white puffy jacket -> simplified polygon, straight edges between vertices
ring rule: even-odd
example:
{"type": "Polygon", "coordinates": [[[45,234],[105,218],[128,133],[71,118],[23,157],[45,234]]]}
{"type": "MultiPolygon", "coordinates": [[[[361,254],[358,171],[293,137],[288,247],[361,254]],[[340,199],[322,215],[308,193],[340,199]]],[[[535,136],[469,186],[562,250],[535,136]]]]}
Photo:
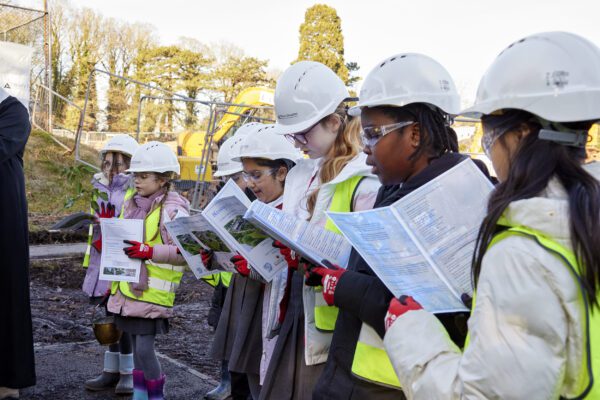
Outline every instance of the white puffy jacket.
{"type": "MultiPolygon", "coordinates": [[[[384,338],[385,347],[408,399],[528,399],[555,399],[563,396],[570,398],[576,395],[575,380],[583,373],[581,360],[584,355],[582,337],[584,316],[579,307],[579,289],[568,269],[558,258],[528,238],[517,236],[510,236],[492,246],[485,254],[478,283],[476,304],[469,321],[470,343],[463,353],[451,342],[439,321],[431,314],[423,310],[407,312],[396,320],[384,338]]],[[[567,249],[571,249],[568,202],[565,190],[555,178],[538,197],[512,202],[504,214],[512,224],[526,226],[545,233],[567,249]]],[[[600,177],[600,163],[585,166],[596,178],[600,177]]]]}

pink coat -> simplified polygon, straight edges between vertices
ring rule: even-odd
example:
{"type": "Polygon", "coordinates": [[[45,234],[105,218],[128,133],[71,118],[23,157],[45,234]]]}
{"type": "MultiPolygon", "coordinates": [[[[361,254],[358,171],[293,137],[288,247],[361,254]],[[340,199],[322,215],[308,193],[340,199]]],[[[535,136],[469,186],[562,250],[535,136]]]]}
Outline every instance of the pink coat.
{"type": "MultiPolygon", "coordinates": [[[[161,221],[160,230],[161,237],[164,244],[154,246],[152,261],[158,263],[176,265],[185,265],[186,263],[182,255],[177,252],[177,248],[174,244],[163,223],[170,221],[178,216],[185,216],[189,215],[189,202],[176,192],[168,192],[163,207],[163,217],[161,221]]],[[[107,307],[110,312],[123,316],[149,318],[167,318],[172,316],[172,308],[139,301],[126,297],[118,290],[115,294],[110,296],[107,307]]],[[[154,211],[164,196],[158,196],[154,201],[150,209],[154,211]]],[[[125,216],[128,208],[135,205],[130,204],[133,199],[126,204],[125,216]]]]}

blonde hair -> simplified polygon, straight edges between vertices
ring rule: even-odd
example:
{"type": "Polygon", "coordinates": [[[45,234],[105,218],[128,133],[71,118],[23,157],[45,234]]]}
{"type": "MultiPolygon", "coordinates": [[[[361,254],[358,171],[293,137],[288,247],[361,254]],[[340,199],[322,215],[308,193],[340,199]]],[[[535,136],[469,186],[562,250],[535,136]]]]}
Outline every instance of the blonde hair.
{"type": "Polygon", "coordinates": [[[324,122],[330,118],[339,118],[341,123],[335,140],[332,146],[324,158],[319,174],[319,186],[308,195],[307,202],[307,210],[309,214],[309,221],[312,217],[315,209],[317,197],[321,186],[331,181],[341,172],[344,167],[362,151],[362,143],[360,137],[360,119],[351,117],[347,115],[347,109],[344,103],[341,103],[336,109],[334,113],[320,121],[324,122]]]}

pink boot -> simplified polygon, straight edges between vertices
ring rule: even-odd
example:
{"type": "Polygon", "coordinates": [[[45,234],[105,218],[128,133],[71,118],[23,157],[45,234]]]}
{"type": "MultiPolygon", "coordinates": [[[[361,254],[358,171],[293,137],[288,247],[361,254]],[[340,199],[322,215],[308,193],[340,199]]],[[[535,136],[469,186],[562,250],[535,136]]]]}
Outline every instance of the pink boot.
{"type": "Polygon", "coordinates": [[[134,388],[132,400],[148,400],[148,391],[146,386],[146,382],[144,378],[143,370],[134,369],[132,372],[133,378],[133,384],[134,388]]]}
{"type": "Polygon", "coordinates": [[[164,400],[164,388],[166,376],[163,373],[159,379],[151,380],[147,380],[145,381],[148,392],[148,400],[164,400]]]}

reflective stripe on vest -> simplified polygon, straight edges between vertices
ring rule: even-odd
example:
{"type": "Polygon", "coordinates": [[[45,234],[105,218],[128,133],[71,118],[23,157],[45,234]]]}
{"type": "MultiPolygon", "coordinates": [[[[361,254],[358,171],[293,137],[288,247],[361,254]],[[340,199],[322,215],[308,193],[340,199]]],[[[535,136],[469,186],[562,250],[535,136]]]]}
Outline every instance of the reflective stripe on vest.
{"type": "MultiPolygon", "coordinates": [[[[88,239],[86,251],[84,257],[83,263],[83,267],[85,268],[89,267],[90,258],[93,239],[93,223],[90,223],[88,233],[88,239]]],[[[122,216],[124,212],[125,203],[134,196],[136,192],[135,188],[128,188],[125,194],[123,203],[120,212],[120,216],[122,216]]],[[[92,202],[97,202],[97,195],[93,193],[92,198],[92,202]]],[[[90,213],[93,217],[96,214],[93,208],[90,208],[90,213]]]]}
{"type": "Polygon", "coordinates": [[[203,276],[201,279],[208,284],[213,287],[217,287],[220,282],[224,286],[228,288],[230,284],[232,273],[230,272],[220,272],[222,273],[218,273],[210,275],[203,276]]]}
{"type": "Polygon", "coordinates": [[[383,341],[374,329],[363,322],[355,351],[351,370],[353,374],[359,378],[375,384],[395,389],[401,389],[400,383],[389,358],[384,348],[383,341]]]}
{"type": "MultiPolygon", "coordinates": [[[[172,307],[174,303],[175,293],[183,275],[184,267],[165,264],[159,264],[148,260],[145,262],[148,273],[148,289],[142,292],[141,296],[137,297],[131,290],[128,282],[112,282],[111,293],[114,295],[119,289],[123,295],[134,300],[155,304],[166,307],[172,307]]],[[[144,223],[145,236],[145,243],[153,246],[163,244],[159,228],[160,216],[162,211],[162,207],[158,207],[146,216],[144,223]]]]}
{"type": "MultiPolygon", "coordinates": [[[[352,204],[355,192],[359,184],[364,177],[362,176],[354,176],[336,185],[330,206],[328,210],[335,212],[352,212],[352,204]]],[[[315,303],[314,312],[315,326],[319,331],[328,332],[333,332],[339,311],[337,307],[327,305],[322,295],[321,290],[315,288],[315,303]]],[[[327,218],[325,229],[341,235],[341,233],[331,219],[327,218]]]]}
{"type": "MultiPolygon", "coordinates": [[[[580,267],[573,252],[542,233],[524,226],[512,227],[494,236],[487,249],[507,237],[518,235],[531,239],[563,261],[568,268],[580,289],[580,308],[582,315],[587,316],[584,324],[585,334],[585,341],[586,357],[582,361],[581,369],[582,373],[577,384],[579,394],[572,399],[581,399],[596,400],[600,399],[600,372],[600,319],[599,310],[595,310],[593,315],[588,302],[580,275],[580,267]]],[[[501,218],[498,225],[506,225],[505,220],[501,218]]],[[[469,335],[465,343],[465,350],[469,343],[469,335]]],[[[475,293],[473,299],[472,310],[475,306],[475,293]]]]}

